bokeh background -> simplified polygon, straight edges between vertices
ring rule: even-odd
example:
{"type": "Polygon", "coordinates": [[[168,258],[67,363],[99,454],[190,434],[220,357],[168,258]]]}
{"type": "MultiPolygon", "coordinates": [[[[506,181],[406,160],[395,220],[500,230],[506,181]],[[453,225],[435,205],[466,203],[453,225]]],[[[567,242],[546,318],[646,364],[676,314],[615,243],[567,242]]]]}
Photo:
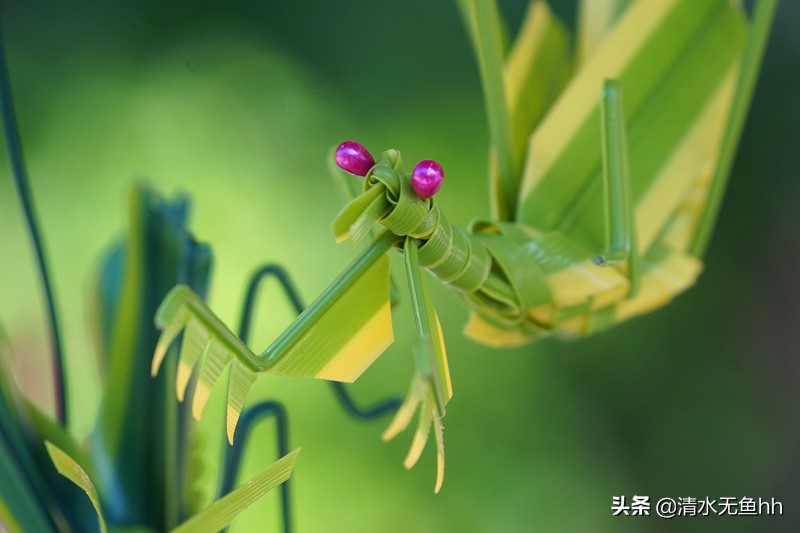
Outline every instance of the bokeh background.
{"type": "MultiPolygon", "coordinates": [[[[800,4],[786,0],[781,6],[748,123],[704,273],[696,286],[664,309],[577,343],[551,340],[518,350],[495,351],[467,340],[459,333],[467,316],[455,296],[437,285],[433,290],[446,338],[455,393],[446,418],[447,473],[443,493],[433,496],[435,458],[431,448],[411,473],[401,468],[411,432],[385,445],[378,438],[389,419],[365,423],[348,419],[324,382],[262,377],[250,399],[278,398],[290,408],[291,445],[304,447],[293,482],[298,531],[797,531],[800,526],[800,416],[800,233],[798,141],[800,137],[800,4]],[[784,518],[611,518],[612,495],[775,498],[783,502],[784,518]]],[[[486,157],[487,133],[476,67],[453,2],[404,1],[202,2],[8,0],[0,8],[31,179],[49,254],[68,354],[73,433],[82,438],[91,429],[101,393],[87,306],[99,256],[126,225],[126,196],[135,180],[147,180],[169,196],[183,190],[193,196],[192,228],[216,252],[210,304],[228,323],[236,323],[246,275],[263,262],[278,261],[289,269],[309,302],[347,263],[353,251],[334,244],[328,227],[340,204],[326,167],[328,150],[343,139],[358,139],[375,153],[395,146],[409,162],[431,157],[443,163],[448,178],[438,198],[451,221],[460,224],[488,214],[486,157]]],[[[30,248],[3,151],[0,160],[0,319],[13,341],[21,380],[39,404],[51,410],[41,295],[30,248]]],[[[405,392],[411,373],[411,310],[404,304],[395,317],[397,343],[350,389],[364,403],[405,392]]],[[[291,318],[288,306],[271,286],[259,307],[254,345],[265,346],[291,318]]],[[[211,488],[223,435],[223,394],[217,390],[204,421],[211,488]]],[[[269,497],[247,510],[233,531],[277,530],[277,497],[269,497]]],[[[273,426],[257,429],[247,461],[248,476],[275,458],[273,426]]],[[[513,29],[525,6],[522,0],[500,2],[513,29]]],[[[551,2],[566,21],[573,21],[575,8],[571,2],[551,2]]]]}

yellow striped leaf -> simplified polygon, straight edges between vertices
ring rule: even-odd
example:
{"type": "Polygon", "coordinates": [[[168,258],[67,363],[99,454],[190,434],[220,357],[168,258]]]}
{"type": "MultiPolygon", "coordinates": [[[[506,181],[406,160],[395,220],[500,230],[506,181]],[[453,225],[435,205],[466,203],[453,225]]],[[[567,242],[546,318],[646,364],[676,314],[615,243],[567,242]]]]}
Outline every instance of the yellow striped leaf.
{"type": "MultiPolygon", "coordinates": [[[[583,67],[531,137],[517,220],[545,231],[560,230],[568,237],[593,251],[602,249],[604,240],[599,102],[603,79],[617,79],[625,93],[625,107],[633,197],[638,208],[653,187],[671,187],[674,180],[682,180],[683,173],[662,175],[665,166],[687,158],[680,155],[687,150],[696,152],[697,146],[684,143],[695,131],[708,130],[708,126],[698,126],[714,101],[719,98],[744,42],[746,23],[741,7],[727,0],[642,0],[631,5],[599,49],[583,67]]],[[[672,213],[650,212],[646,226],[662,228],[672,213]]],[[[700,148],[708,159],[714,157],[712,142],[704,142],[700,148]]],[[[703,170],[696,164],[688,169],[688,184],[703,170]]],[[[712,140],[718,135],[716,129],[725,127],[723,119],[713,126],[710,136],[712,140]]],[[[696,156],[688,158],[696,162],[701,159],[696,156]]]]}
{"type": "Polygon", "coordinates": [[[625,8],[632,0],[582,0],[579,7],[578,22],[577,49],[576,53],[578,64],[583,64],[599,47],[625,8]]]}

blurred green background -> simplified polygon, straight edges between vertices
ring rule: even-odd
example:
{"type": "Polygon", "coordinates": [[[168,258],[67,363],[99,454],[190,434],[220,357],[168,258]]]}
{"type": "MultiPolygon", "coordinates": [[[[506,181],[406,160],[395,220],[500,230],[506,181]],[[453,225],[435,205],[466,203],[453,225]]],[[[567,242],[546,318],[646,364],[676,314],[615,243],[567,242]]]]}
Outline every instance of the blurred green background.
{"type": "MultiPolygon", "coordinates": [[[[454,295],[437,285],[433,290],[446,338],[455,392],[446,419],[447,474],[442,494],[433,496],[435,458],[430,448],[410,474],[401,468],[411,432],[386,445],[378,438],[389,419],[361,424],[346,417],[323,382],[262,377],[250,399],[278,398],[290,408],[291,445],[304,447],[293,482],[298,531],[797,531],[800,527],[799,450],[800,224],[797,142],[800,137],[800,4],[786,0],[782,3],[722,214],[699,284],[665,308],[584,341],[547,341],[515,351],[496,351],[468,341],[459,334],[467,316],[454,295]],[[785,517],[611,518],[612,495],[664,497],[774,497],[783,502],[785,517]]],[[[126,194],[142,178],[168,194],[187,190],[194,198],[192,224],[197,237],[214,245],[215,261],[210,304],[229,324],[237,321],[246,275],[264,261],[278,261],[289,269],[308,302],[346,265],[353,251],[332,242],[329,224],[340,205],[325,165],[329,149],[343,139],[359,139],[374,153],[395,146],[409,162],[435,157],[446,168],[447,181],[437,197],[454,224],[489,214],[485,177],[487,134],[476,68],[453,2],[322,1],[288,2],[61,2],[5,1],[0,9],[33,188],[51,262],[68,356],[73,432],[82,438],[90,430],[101,396],[87,304],[99,256],[126,224],[126,194]]],[[[3,151],[0,163],[0,321],[11,336],[22,381],[36,401],[50,410],[46,330],[32,256],[3,151]]],[[[407,300],[395,317],[397,343],[350,389],[364,403],[405,391],[411,374],[411,313],[407,300]]],[[[254,345],[264,347],[292,317],[273,286],[260,303],[254,345]]],[[[240,532],[277,528],[277,497],[269,497],[249,509],[233,527],[240,532]]],[[[204,420],[209,462],[216,465],[223,437],[223,394],[217,390],[204,420]]],[[[256,431],[246,465],[248,477],[275,458],[273,427],[269,423],[256,431]]],[[[513,28],[526,4],[518,0],[500,2],[513,28]]],[[[574,2],[560,2],[555,11],[572,22],[574,2]]],[[[214,487],[215,466],[206,477],[214,487]]]]}

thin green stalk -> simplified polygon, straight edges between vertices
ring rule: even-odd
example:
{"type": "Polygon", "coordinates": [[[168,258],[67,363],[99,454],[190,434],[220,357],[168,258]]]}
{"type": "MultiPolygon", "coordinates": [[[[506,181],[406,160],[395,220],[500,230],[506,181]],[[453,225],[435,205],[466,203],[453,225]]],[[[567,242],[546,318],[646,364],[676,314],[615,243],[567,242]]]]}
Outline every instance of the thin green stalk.
{"type": "Polygon", "coordinates": [[[690,251],[695,257],[702,257],[705,253],[717,219],[737,148],[739,144],[765,50],[777,6],[779,0],[759,0],[755,9],[754,19],[743,55],[738,81],[730,115],[723,139],[718,162],[712,181],[706,208],[700,220],[690,251]]]}
{"type": "Polygon", "coordinates": [[[65,427],[68,422],[68,410],[66,402],[67,386],[60,333],[57,320],[55,299],[48,271],[42,239],[38,226],[35,208],[28,181],[19,129],[14,109],[2,31],[0,27],[0,107],[2,111],[2,119],[12,173],[34,248],[36,260],[45,295],[48,319],[50,325],[56,419],[65,427]]]}

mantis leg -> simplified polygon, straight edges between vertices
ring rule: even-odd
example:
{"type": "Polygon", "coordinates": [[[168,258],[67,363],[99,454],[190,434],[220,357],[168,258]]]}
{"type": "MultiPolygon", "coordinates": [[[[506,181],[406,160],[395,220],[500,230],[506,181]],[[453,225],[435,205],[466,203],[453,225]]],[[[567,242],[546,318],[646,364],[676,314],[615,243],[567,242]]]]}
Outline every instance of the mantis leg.
{"type": "Polygon", "coordinates": [[[452,390],[445,350],[438,318],[425,288],[418,259],[418,240],[411,238],[406,238],[404,245],[405,264],[417,332],[417,342],[414,348],[415,362],[415,372],[408,395],[391,423],[382,436],[383,440],[389,440],[393,438],[407,427],[418,407],[420,411],[419,422],[409,451],[404,463],[405,468],[409,469],[417,462],[429,437],[431,427],[433,427],[437,450],[437,476],[434,491],[438,493],[443,483],[445,454],[444,450],[442,418],[445,414],[445,407],[452,395],[452,390]]]}
{"type": "MultiPolygon", "coordinates": [[[[217,498],[221,498],[233,490],[239,471],[250,431],[255,424],[274,416],[276,420],[277,434],[278,457],[284,457],[288,452],[288,416],[285,408],[279,401],[264,401],[245,410],[236,429],[234,445],[228,446],[227,439],[223,446],[223,468],[220,481],[217,498]]],[[[283,533],[288,533],[292,531],[292,520],[290,500],[290,480],[286,480],[280,487],[283,533]]]]}
{"type": "MultiPolygon", "coordinates": [[[[252,275],[248,284],[238,335],[243,342],[247,344],[250,332],[254,305],[257,291],[264,280],[273,276],[278,282],[298,315],[304,310],[305,306],[302,302],[294,284],[284,268],[276,264],[269,264],[260,268],[252,275]]],[[[340,382],[330,382],[336,396],[344,410],[354,418],[366,420],[380,417],[387,413],[396,411],[402,400],[396,397],[392,397],[376,403],[368,407],[361,407],[354,400],[344,384],[340,382]]]]}
{"type": "Polygon", "coordinates": [[[700,217],[695,235],[689,252],[697,258],[704,255],[719,212],[722,200],[750,104],[778,2],[777,0],[759,0],[755,8],[754,18],[748,39],[744,50],[733,102],[714,174],[705,208],[700,217]]]}
{"type": "Polygon", "coordinates": [[[635,221],[628,163],[628,156],[621,88],[616,80],[606,80],[603,89],[601,111],[601,116],[603,147],[603,174],[606,239],[606,250],[593,261],[599,265],[609,265],[622,264],[626,265],[630,286],[629,296],[635,295],[639,287],[639,260],[636,243],[635,221]]]}
{"type": "Polygon", "coordinates": [[[214,386],[219,380],[224,369],[230,365],[227,406],[228,439],[233,444],[234,431],[248,394],[259,373],[266,372],[281,376],[312,377],[336,381],[353,382],[393,341],[389,297],[389,259],[386,254],[398,241],[398,237],[385,230],[305,309],[263,353],[257,355],[213,313],[209,307],[186,285],[177,285],[165,297],[156,313],[155,322],[162,332],[153,355],[151,374],[156,376],[168,350],[179,334],[183,331],[176,382],[176,396],[183,401],[193,374],[198,376],[193,385],[192,414],[199,421],[214,386]]]}

